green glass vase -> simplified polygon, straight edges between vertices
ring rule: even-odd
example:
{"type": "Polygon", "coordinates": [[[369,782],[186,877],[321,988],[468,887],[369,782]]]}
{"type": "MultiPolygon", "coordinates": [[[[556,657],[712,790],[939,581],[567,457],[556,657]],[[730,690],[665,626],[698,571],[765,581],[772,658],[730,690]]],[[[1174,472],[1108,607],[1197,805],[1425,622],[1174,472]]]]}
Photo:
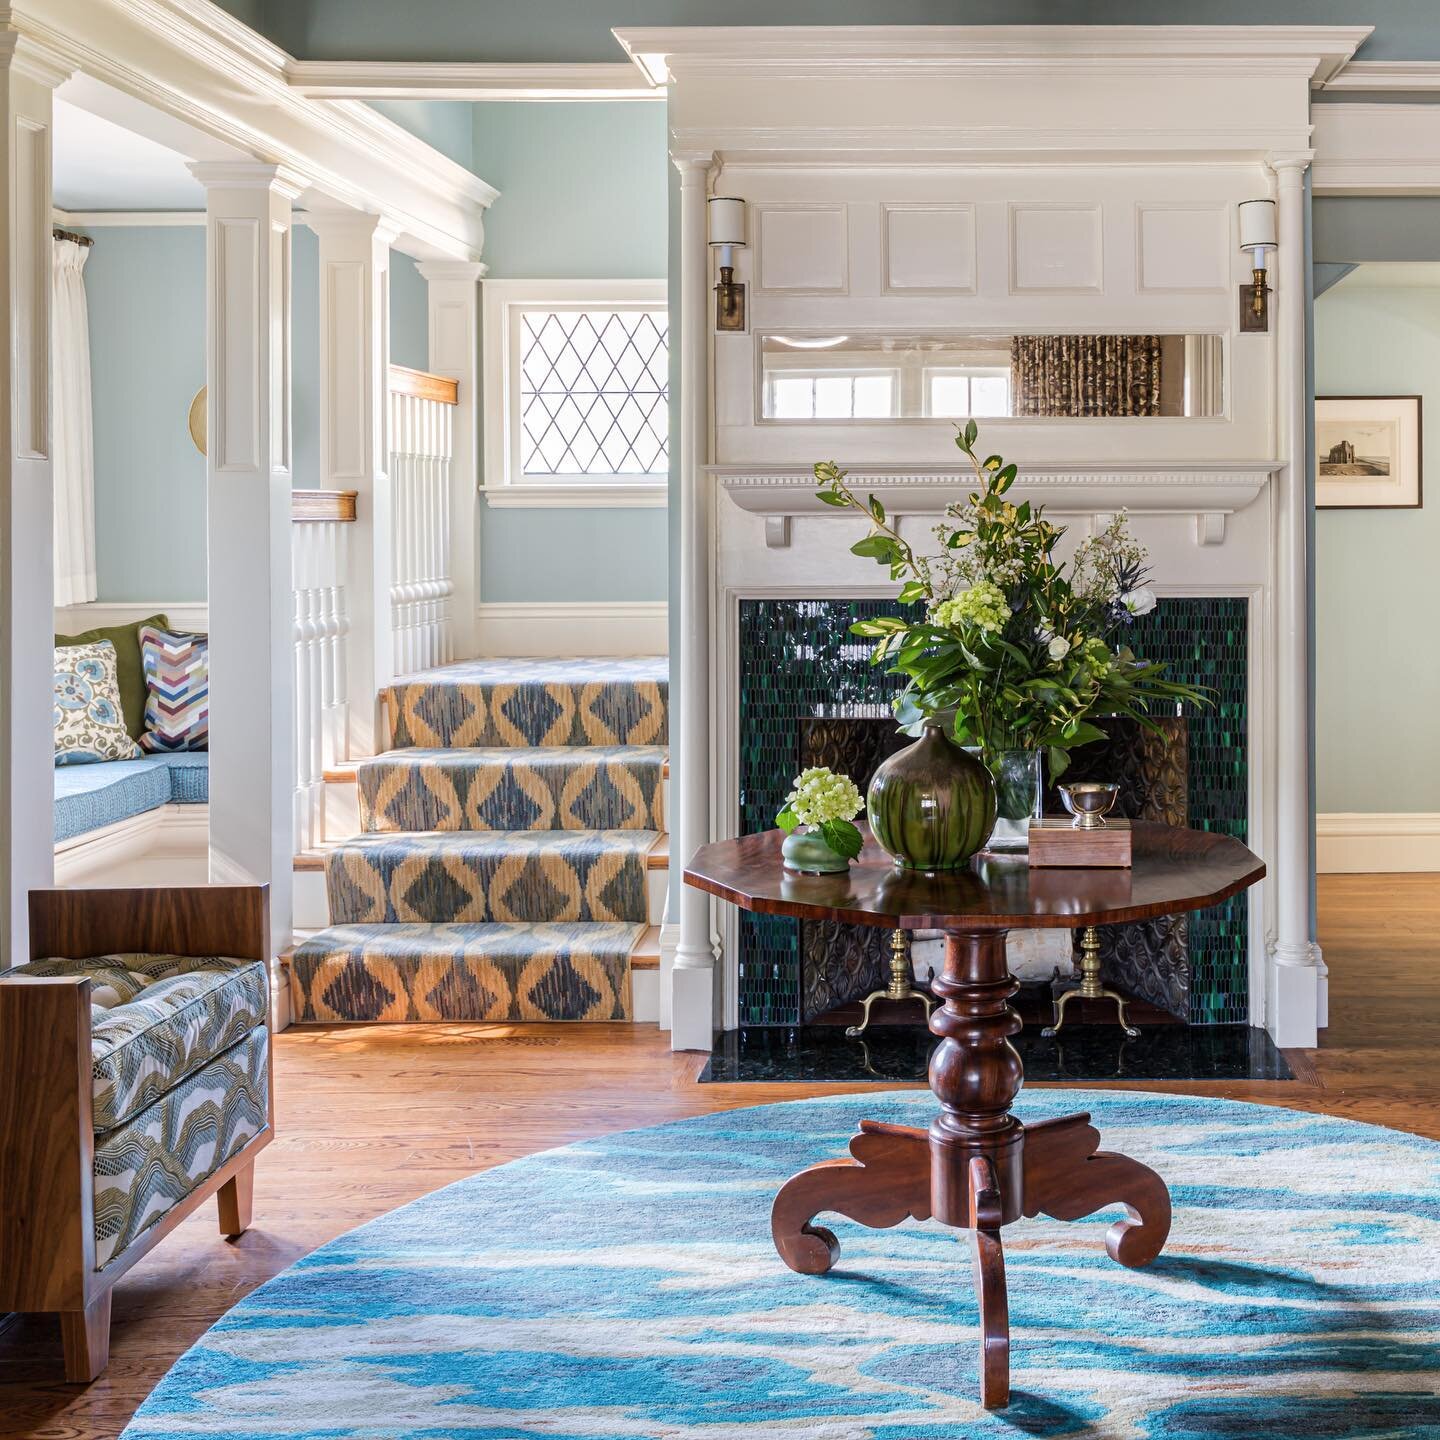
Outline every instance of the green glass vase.
{"type": "Polygon", "coordinates": [[[927,726],[920,740],[886,760],[876,771],[867,795],[867,815],[876,842],[902,868],[930,873],[961,870],[984,845],[996,820],[995,785],[986,767],[947,737],[939,723],[927,726]]]}

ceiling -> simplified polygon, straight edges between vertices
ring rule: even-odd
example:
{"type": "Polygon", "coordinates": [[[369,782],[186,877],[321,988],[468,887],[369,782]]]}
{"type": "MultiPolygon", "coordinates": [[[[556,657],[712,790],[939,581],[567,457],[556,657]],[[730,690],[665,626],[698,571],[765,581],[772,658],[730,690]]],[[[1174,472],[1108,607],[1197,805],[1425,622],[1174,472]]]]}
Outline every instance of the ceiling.
{"type": "Polygon", "coordinates": [[[96,114],[56,97],[54,104],[53,158],[55,207],[70,212],[109,211],[203,211],[206,196],[200,183],[189,173],[186,157],[96,114]]]}

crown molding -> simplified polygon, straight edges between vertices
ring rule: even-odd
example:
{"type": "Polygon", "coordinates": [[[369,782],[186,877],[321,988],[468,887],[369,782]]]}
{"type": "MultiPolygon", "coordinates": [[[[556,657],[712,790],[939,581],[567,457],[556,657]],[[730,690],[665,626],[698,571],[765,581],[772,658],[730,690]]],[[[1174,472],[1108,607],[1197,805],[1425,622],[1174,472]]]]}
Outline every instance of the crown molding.
{"type": "Polygon", "coordinates": [[[287,61],[285,68],[288,83],[295,92],[313,98],[394,99],[437,99],[466,101],[601,100],[664,100],[665,95],[629,62],[597,63],[508,64],[459,62],[409,63],[409,62],[287,61]]]}
{"type": "Polygon", "coordinates": [[[1313,108],[1315,157],[1312,169],[1312,188],[1316,195],[1371,195],[1408,196],[1440,195],[1440,104],[1362,104],[1317,105],[1313,108]]]}
{"type": "Polygon", "coordinates": [[[1316,87],[1328,91],[1373,93],[1388,92],[1404,92],[1419,93],[1440,91],[1440,60],[1418,61],[1350,61],[1327,81],[1319,83],[1316,87]]]}
{"type": "Polygon", "coordinates": [[[828,75],[973,75],[1022,68],[1034,75],[1039,67],[1097,75],[1147,73],[1234,74],[1238,66],[1325,83],[1348,62],[1374,28],[1366,26],[861,26],[625,27],[611,32],[651,84],[665,84],[680,74],[729,70],[810,75],[821,65],[828,75]]]}
{"type": "Polygon", "coordinates": [[[237,153],[305,175],[312,189],[343,207],[394,216],[403,231],[404,247],[423,258],[478,259],[484,239],[483,212],[499,192],[359,100],[314,100],[290,89],[286,75],[287,55],[207,0],[15,0],[0,18],[59,57],[64,65],[196,132],[196,146],[216,140],[237,153]]]}

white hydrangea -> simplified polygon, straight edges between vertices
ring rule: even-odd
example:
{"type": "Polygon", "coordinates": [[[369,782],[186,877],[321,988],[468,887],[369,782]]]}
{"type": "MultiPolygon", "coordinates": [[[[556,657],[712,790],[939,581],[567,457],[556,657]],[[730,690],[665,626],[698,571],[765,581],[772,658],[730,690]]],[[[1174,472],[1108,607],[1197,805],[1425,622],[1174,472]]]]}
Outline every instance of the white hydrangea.
{"type": "Polygon", "coordinates": [[[801,772],[794,780],[792,789],[786,800],[787,807],[802,824],[819,825],[836,820],[850,820],[860,812],[864,803],[856,785],[848,776],[838,775],[827,767],[811,767],[801,772]]]}

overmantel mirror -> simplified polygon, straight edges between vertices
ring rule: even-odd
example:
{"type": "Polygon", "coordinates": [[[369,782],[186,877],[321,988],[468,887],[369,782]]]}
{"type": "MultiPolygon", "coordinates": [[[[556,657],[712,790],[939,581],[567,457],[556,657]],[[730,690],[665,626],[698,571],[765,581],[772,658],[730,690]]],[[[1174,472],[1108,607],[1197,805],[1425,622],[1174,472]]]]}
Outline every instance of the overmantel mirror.
{"type": "Polygon", "coordinates": [[[791,331],[758,334],[758,414],[761,421],[787,423],[976,418],[1072,419],[1209,418],[1223,414],[1222,337],[1216,334],[1060,334],[791,331]]]}

